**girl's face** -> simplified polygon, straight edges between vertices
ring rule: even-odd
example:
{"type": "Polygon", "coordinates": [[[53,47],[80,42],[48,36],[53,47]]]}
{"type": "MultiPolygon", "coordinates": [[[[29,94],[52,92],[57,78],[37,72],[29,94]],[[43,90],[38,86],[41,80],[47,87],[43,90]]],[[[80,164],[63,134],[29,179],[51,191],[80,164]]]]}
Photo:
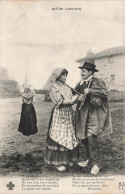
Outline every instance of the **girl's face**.
{"type": "Polygon", "coordinates": [[[29,92],[30,91],[27,87],[26,89],[25,87],[24,92],[29,92]]]}
{"type": "Polygon", "coordinates": [[[66,81],[67,75],[67,73],[62,74],[59,78],[59,81],[63,83],[67,82],[66,81]]]}

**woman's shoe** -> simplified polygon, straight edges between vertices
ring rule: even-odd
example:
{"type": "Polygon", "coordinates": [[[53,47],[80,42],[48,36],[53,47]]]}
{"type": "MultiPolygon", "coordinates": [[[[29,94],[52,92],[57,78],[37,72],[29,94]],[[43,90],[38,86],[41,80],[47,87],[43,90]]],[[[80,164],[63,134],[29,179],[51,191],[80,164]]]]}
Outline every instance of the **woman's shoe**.
{"type": "Polygon", "coordinates": [[[67,164],[71,167],[74,165],[72,164],[74,163],[70,162],[67,164]]]}
{"type": "Polygon", "coordinates": [[[58,166],[60,167],[56,167],[58,171],[62,172],[66,170],[65,166],[58,166]]]}
{"type": "Polygon", "coordinates": [[[89,163],[89,160],[84,161],[78,162],[78,165],[82,167],[87,167],[89,163]]]}
{"type": "Polygon", "coordinates": [[[91,174],[96,174],[94,175],[98,174],[100,169],[99,168],[97,165],[94,165],[91,170],[91,174]]]}

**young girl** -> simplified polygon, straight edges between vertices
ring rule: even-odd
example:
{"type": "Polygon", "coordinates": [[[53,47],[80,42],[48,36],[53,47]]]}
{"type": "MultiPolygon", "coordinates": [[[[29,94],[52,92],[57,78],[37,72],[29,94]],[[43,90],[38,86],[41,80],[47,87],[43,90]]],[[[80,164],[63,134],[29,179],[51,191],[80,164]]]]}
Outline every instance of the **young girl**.
{"type": "Polygon", "coordinates": [[[73,163],[77,160],[79,156],[78,151],[78,143],[79,143],[75,136],[74,121],[74,115],[73,111],[72,106],[77,98],[78,98],[78,95],[73,96],[72,93],[71,89],[65,84],[68,72],[66,69],[60,68],[56,68],[53,73],[48,82],[49,85],[49,81],[52,85],[52,86],[50,90],[50,96],[51,100],[55,103],[55,105],[52,111],[50,120],[48,133],[47,136],[47,145],[44,159],[47,164],[52,164],[56,166],[57,170],[62,171],[66,170],[65,165],[73,165],[73,163]]]}
{"type": "Polygon", "coordinates": [[[33,91],[35,90],[31,89],[31,86],[27,84],[24,85],[24,90],[21,96],[22,108],[20,121],[18,131],[24,133],[22,134],[27,136],[36,134],[38,130],[37,127],[37,122],[36,113],[33,105],[35,92],[33,91]]]}

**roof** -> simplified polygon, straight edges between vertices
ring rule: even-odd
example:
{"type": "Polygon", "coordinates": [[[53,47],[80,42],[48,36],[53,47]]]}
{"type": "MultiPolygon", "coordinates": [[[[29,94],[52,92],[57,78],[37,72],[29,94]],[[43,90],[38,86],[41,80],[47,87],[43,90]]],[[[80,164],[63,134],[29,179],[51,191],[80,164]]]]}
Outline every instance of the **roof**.
{"type": "Polygon", "coordinates": [[[95,53],[89,56],[87,56],[83,58],[76,60],[76,62],[80,62],[79,63],[84,61],[87,60],[101,58],[111,56],[121,55],[125,54],[125,46],[120,46],[118,47],[110,48],[97,53],[95,53]]]}

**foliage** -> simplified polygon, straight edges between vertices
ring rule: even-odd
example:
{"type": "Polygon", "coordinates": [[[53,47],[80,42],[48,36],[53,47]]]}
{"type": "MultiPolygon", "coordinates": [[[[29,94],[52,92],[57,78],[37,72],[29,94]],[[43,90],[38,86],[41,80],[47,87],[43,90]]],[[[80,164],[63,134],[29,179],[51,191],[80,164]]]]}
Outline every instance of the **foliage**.
{"type": "Polygon", "coordinates": [[[39,89],[35,89],[35,93],[38,94],[45,94],[49,92],[46,90],[39,89]]]}
{"type": "Polygon", "coordinates": [[[109,96],[109,101],[112,102],[124,102],[125,100],[125,91],[111,90],[109,96]]]}
{"type": "Polygon", "coordinates": [[[1,79],[0,82],[0,98],[9,98],[18,97],[20,94],[18,83],[18,82],[14,80],[11,80],[7,79],[9,80],[1,79]]]}

